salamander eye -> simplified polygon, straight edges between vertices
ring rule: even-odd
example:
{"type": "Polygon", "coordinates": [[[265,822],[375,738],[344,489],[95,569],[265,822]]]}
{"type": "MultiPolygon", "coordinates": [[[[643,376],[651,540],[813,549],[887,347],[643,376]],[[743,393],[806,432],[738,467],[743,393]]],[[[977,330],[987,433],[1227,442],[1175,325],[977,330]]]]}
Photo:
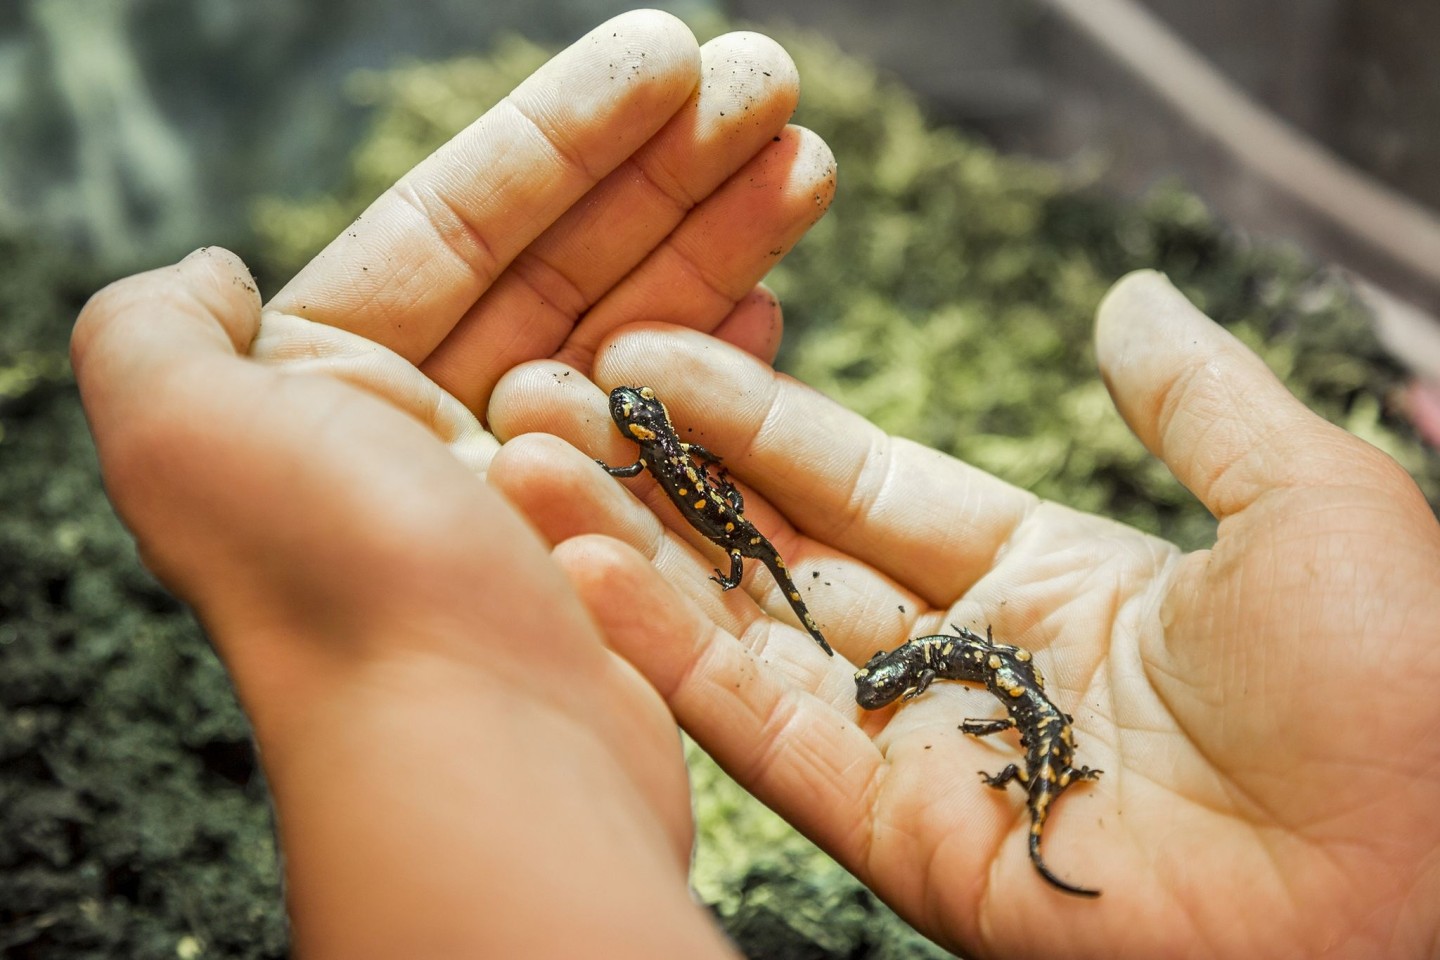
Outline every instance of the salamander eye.
{"type": "Polygon", "coordinates": [[[644,386],[640,388],[639,393],[642,398],[646,400],[654,400],[656,396],[655,392],[650,386],[644,386]]]}

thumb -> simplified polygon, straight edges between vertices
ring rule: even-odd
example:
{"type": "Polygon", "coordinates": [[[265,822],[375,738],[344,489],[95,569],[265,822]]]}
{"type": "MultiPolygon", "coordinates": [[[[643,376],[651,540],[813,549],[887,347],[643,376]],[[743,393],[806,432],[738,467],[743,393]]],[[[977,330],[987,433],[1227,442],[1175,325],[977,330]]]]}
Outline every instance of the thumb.
{"type": "Polygon", "coordinates": [[[1323,419],[1300,403],[1253,352],[1195,308],[1162,274],[1140,270],[1119,280],[1098,308],[1095,337],[1100,370],[1118,410],[1133,432],[1219,520],[1241,511],[1269,490],[1286,487],[1371,483],[1382,475],[1393,483],[1399,466],[1379,451],[1323,419]]]}
{"type": "Polygon", "coordinates": [[[210,381],[247,350],[259,327],[260,298],[251,275],[239,257],[216,246],[198,249],[177,264],[118,280],[92,296],[79,315],[71,337],[70,354],[86,416],[98,447],[111,495],[123,513],[128,462],[143,454],[155,410],[169,407],[163,401],[181,399],[181,409],[193,409],[192,384],[210,381]]]}

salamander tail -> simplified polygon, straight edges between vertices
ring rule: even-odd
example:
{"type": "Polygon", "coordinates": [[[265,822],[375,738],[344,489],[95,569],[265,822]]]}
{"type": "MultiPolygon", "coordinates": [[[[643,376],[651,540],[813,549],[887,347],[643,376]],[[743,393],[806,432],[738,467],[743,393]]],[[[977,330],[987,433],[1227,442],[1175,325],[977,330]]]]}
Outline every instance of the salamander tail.
{"type": "Polygon", "coordinates": [[[1079,897],[1094,898],[1102,895],[1100,890],[1076,886],[1061,879],[1052,872],[1045,863],[1040,853],[1040,833],[1032,831],[1029,836],[1029,848],[1030,858],[1035,867],[1042,877],[1053,886],[1062,891],[1079,897]]]}
{"type": "Polygon", "coordinates": [[[771,572],[778,585],[803,626],[825,652],[828,656],[834,656],[834,651],[822,634],[805,604],[797,587],[777,554],[772,554],[774,559],[762,557],[762,561],[771,572]]]}

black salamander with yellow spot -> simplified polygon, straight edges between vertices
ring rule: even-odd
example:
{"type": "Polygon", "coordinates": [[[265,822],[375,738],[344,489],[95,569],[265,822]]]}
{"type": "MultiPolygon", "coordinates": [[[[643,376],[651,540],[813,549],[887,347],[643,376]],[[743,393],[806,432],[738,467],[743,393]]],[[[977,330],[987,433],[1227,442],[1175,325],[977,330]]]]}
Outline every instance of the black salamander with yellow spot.
{"type": "Polygon", "coordinates": [[[910,700],[924,692],[934,679],[947,679],[982,684],[1004,704],[1009,717],[995,720],[966,719],[960,729],[976,738],[1016,728],[1026,757],[1023,769],[1012,763],[995,775],[980,773],[986,784],[1002,790],[1013,780],[1025,788],[1030,819],[1029,856],[1041,876],[1062,891],[1084,897],[1097,897],[1100,891],[1074,886],[1055,876],[1044,863],[1040,850],[1041,838],[1051,805],[1066,788],[1078,781],[1098,779],[1102,771],[1073,766],[1075,746],[1071,717],[1059,710],[1044,693],[1044,682],[1027,649],[993,642],[988,626],[985,638],[963,627],[954,627],[959,636],[941,635],[914,638],[891,652],[877,652],[855,676],[858,703],[863,709],[878,709],[898,699],[910,700]]]}
{"type": "Polygon", "coordinates": [[[613,477],[634,477],[647,468],[690,524],[705,537],[728,552],[732,566],[728,576],[716,569],[713,579],[727,592],[740,584],[744,557],[758,560],[769,569],[801,623],[827,654],[834,654],[809,612],[784,562],[770,542],[743,515],[743,496],[721,465],[721,458],[702,446],[681,441],[664,406],[650,387],[620,386],[609,394],[610,413],[623,436],[640,444],[640,458],[632,464],[615,468],[597,460],[613,477]]]}

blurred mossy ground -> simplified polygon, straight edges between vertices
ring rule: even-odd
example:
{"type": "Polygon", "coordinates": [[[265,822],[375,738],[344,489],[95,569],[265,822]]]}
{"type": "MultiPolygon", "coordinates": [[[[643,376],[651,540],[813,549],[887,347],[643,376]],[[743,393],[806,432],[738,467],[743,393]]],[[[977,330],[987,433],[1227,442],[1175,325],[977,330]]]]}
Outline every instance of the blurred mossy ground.
{"type": "MultiPolygon", "coordinates": [[[[1094,308],[1111,281],[1132,268],[1157,267],[1253,348],[1314,409],[1398,457],[1436,503],[1440,465],[1386,409],[1400,374],[1381,353],[1348,289],[1291,250],[1248,243],[1212,221],[1200,203],[1178,188],[1161,189],[1141,205],[1116,204],[1093,195],[1074,174],[996,154],[960,133],[931,125],[908,93],[819,41],[781,36],[799,64],[804,87],[799,121],[823,134],[840,160],[840,188],[831,212],[769,278],[787,306],[783,367],[892,430],[943,449],[1049,498],[1104,513],[1195,547],[1213,537],[1214,523],[1124,429],[1094,371],[1089,331],[1094,308]]],[[[189,618],[144,572],[106,501],[63,354],[69,321],[100,280],[30,244],[0,237],[0,675],[0,954],[19,957],[281,957],[287,950],[269,813],[246,727],[219,665],[189,618]]],[[[942,956],[824,856],[743,792],[692,746],[690,753],[700,838],[693,883],[749,955],[758,958],[889,958],[942,956]]],[[[489,56],[357,76],[351,94],[374,109],[374,132],[354,155],[350,179],[333,196],[303,203],[271,197],[257,204],[264,286],[290,274],[399,174],[513,87],[547,52],[516,39],[489,56]]]]}

